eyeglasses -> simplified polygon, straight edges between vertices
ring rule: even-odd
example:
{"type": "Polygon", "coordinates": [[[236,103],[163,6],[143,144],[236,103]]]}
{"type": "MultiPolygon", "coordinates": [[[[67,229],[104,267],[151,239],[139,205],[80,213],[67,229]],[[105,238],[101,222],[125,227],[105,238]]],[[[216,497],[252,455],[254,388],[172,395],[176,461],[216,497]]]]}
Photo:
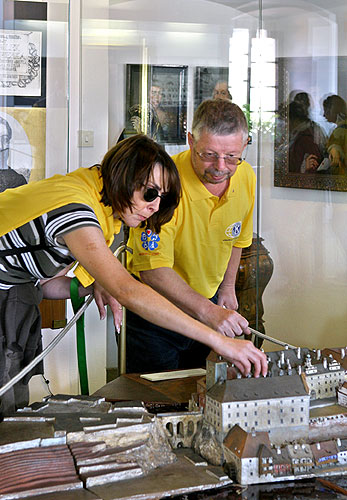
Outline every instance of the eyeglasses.
{"type": "Polygon", "coordinates": [[[196,153],[203,162],[208,163],[216,163],[219,159],[223,159],[226,164],[229,165],[240,165],[244,160],[244,158],[240,158],[235,156],[231,154],[226,154],[228,155],[221,156],[216,153],[204,152],[201,153],[196,151],[196,153]]]}
{"type": "Polygon", "coordinates": [[[163,200],[167,195],[167,193],[161,194],[159,194],[159,191],[155,188],[146,188],[146,189],[143,193],[143,199],[147,202],[151,202],[158,198],[158,197],[162,199],[163,200]]]}

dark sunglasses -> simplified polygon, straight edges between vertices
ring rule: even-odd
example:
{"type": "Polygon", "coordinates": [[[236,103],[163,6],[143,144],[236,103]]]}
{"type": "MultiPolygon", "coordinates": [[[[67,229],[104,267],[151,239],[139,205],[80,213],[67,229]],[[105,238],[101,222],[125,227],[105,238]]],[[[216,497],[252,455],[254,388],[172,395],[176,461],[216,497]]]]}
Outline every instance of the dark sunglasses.
{"type": "Polygon", "coordinates": [[[163,200],[167,195],[166,193],[162,194],[163,195],[159,194],[159,191],[155,188],[148,188],[144,191],[143,196],[144,200],[147,202],[151,202],[155,200],[155,199],[159,197],[160,198],[163,200]]]}

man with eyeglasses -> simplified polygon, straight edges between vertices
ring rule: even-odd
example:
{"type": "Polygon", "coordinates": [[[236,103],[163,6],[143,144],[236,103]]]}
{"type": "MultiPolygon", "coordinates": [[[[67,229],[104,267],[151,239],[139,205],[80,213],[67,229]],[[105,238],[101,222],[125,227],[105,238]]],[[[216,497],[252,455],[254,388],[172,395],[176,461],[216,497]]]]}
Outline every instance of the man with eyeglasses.
{"type": "MultiPolygon", "coordinates": [[[[247,320],[236,312],[238,305],[235,290],[235,282],[242,249],[251,245],[253,232],[253,213],[256,179],[252,168],[242,157],[248,142],[248,128],[246,119],[241,109],[229,100],[206,100],[200,104],[194,115],[192,130],[188,135],[189,150],[173,156],[180,175],[182,186],[182,197],[171,221],[164,226],[158,235],[139,228],[131,229],[129,243],[134,251],[128,262],[128,269],[142,281],[166,297],[185,312],[226,336],[233,337],[249,332],[247,320]]],[[[209,350],[205,345],[149,323],[128,310],[127,317],[127,372],[147,372],[204,366],[209,350]]]]}

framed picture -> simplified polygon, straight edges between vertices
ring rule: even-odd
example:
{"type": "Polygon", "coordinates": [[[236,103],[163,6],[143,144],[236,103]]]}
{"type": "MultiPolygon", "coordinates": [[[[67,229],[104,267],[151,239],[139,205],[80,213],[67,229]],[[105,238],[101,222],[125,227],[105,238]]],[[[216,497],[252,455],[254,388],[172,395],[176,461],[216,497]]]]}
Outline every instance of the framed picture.
{"type": "Polygon", "coordinates": [[[220,93],[220,97],[231,98],[228,89],[228,79],[229,71],[227,67],[196,67],[195,82],[194,110],[198,107],[201,102],[207,99],[214,98],[220,93]]]}
{"type": "Polygon", "coordinates": [[[186,144],[187,124],[187,66],[158,66],[154,65],[146,66],[135,64],[127,64],[126,69],[126,98],[125,137],[141,132],[148,135],[161,144],[186,144]],[[146,91],[146,96],[142,95],[146,91]]]}
{"type": "Polygon", "coordinates": [[[0,101],[2,107],[25,106],[46,107],[46,57],[47,35],[47,2],[30,2],[14,1],[11,6],[7,5],[4,16],[4,26],[9,25],[13,29],[0,29],[0,101]]]}
{"type": "Polygon", "coordinates": [[[45,177],[45,139],[46,117],[46,108],[22,108],[12,107],[10,108],[0,108],[0,133],[2,148],[0,156],[0,192],[10,187],[15,187],[33,181],[39,180],[45,177]]]}
{"type": "Polygon", "coordinates": [[[301,58],[278,58],[277,62],[278,80],[277,109],[275,123],[274,185],[280,187],[287,187],[342,191],[347,191],[347,121],[346,90],[347,57],[319,57],[315,58],[303,57],[301,58]],[[337,74],[337,84],[335,93],[330,91],[331,86],[330,74],[337,74]]]}

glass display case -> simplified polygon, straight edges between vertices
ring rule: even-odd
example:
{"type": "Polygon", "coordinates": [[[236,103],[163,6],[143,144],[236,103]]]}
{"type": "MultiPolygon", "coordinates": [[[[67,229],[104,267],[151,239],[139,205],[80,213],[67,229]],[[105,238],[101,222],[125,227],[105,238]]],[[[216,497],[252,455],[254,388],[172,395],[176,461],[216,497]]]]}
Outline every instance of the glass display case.
{"type": "MultiPolygon", "coordinates": [[[[193,112],[202,100],[223,92],[244,110],[249,124],[250,139],[245,156],[257,175],[256,208],[254,214],[254,231],[259,240],[255,254],[254,283],[256,301],[255,324],[258,328],[264,323],[267,334],[294,345],[318,348],[346,345],[347,250],[346,114],[347,44],[344,33],[347,9],[345,0],[278,1],[204,0],[96,0],[31,2],[3,0],[1,117],[4,130],[12,130],[8,159],[2,153],[2,171],[10,165],[28,180],[89,166],[99,162],[107,150],[120,139],[141,130],[161,142],[171,155],[188,149],[187,133],[191,128],[193,112]],[[264,289],[261,281],[264,247],[273,261],[273,272],[264,289]],[[157,120],[154,128],[150,111],[155,105],[157,120]],[[17,78],[18,68],[23,68],[24,77],[17,78]]],[[[114,331],[111,321],[100,328],[96,310],[91,307],[87,315],[87,348],[94,391],[105,381],[105,365],[112,369],[114,361],[114,331]]],[[[73,336],[67,355],[66,345],[58,347],[46,363],[55,392],[78,392],[73,336]]],[[[273,350],[274,346],[265,342],[265,350],[273,350]]]]}
{"type": "MultiPolygon", "coordinates": [[[[347,209],[346,192],[346,116],[341,109],[340,117],[328,116],[323,101],[330,95],[335,95],[342,107],[346,105],[347,46],[343,28],[347,14],[345,2],[337,1],[327,4],[321,1],[271,2],[244,2],[236,0],[171,2],[164,0],[149,3],[143,0],[104,2],[102,6],[90,0],[82,2],[82,66],[83,70],[82,117],[88,129],[97,116],[103,128],[108,121],[108,146],[112,145],[124,131],[129,132],[129,114],[135,102],[144,109],[149,105],[151,84],[160,85],[162,110],[168,113],[182,105],[186,125],[183,130],[190,131],[194,110],[201,100],[212,96],[216,85],[226,82],[233,101],[242,107],[249,121],[251,142],[247,148],[246,158],[257,174],[257,202],[254,218],[254,231],[260,237],[273,262],[273,274],[265,289],[261,285],[262,248],[259,244],[255,284],[258,294],[262,293],[264,312],[257,310],[257,319],[264,322],[267,334],[292,344],[317,348],[346,345],[347,247],[347,233],[344,222],[347,209]],[[340,136],[340,168],[324,167],[324,161],[328,164],[335,133],[340,136]],[[107,81],[108,98],[103,90],[97,93],[103,104],[95,116],[95,74],[103,89],[107,81]],[[295,123],[292,116],[297,106],[306,123],[295,123]],[[179,83],[169,73],[177,74],[184,67],[184,76],[179,83]],[[310,170],[308,157],[317,162],[310,170]],[[128,68],[137,68],[136,73],[128,68]]],[[[168,152],[174,154],[189,147],[172,132],[163,142],[168,152]]],[[[263,347],[271,350],[276,347],[266,342],[263,347]]]]}

